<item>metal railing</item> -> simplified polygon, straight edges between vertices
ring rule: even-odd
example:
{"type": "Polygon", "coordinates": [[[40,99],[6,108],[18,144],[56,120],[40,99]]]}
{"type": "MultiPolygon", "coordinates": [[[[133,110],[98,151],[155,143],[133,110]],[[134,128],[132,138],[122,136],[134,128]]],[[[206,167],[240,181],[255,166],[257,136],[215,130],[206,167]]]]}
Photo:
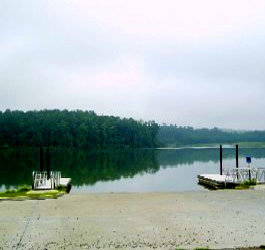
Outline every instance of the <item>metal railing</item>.
{"type": "Polygon", "coordinates": [[[46,185],[47,181],[47,172],[45,171],[42,172],[38,171],[33,171],[32,175],[33,179],[33,187],[34,189],[39,187],[40,186],[46,185]]]}
{"type": "Polygon", "coordinates": [[[256,181],[256,183],[265,183],[265,168],[235,168],[231,169],[228,169],[226,175],[225,180],[225,184],[228,183],[242,183],[246,181],[256,181]]]}
{"type": "Polygon", "coordinates": [[[61,172],[59,171],[51,171],[50,173],[50,177],[48,180],[48,175],[47,171],[42,171],[44,172],[38,171],[33,171],[32,175],[33,181],[33,189],[36,189],[49,185],[51,189],[55,189],[59,184],[60,186],[61,172]]]}
{"type": "Polygon", "coordinates": [[[265,183],[265,168],[257,168],[257,180],[256,178],[257,183],[265,183]]]}
{"type": "Polygon", "coordinates": [[[60,185],[61,173],[60,171],[51,171],[51,174],[50,175],[52,184],[51,185],[55,186],[52,188],[55,188],[60,185]]]}

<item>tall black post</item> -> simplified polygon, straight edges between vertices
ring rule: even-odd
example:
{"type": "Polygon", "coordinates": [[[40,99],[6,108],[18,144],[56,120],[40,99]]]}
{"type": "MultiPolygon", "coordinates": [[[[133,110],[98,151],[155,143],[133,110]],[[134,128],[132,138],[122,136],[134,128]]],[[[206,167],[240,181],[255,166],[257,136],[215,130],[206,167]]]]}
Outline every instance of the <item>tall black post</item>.
{"type": "Polygon", "coordinates": [[[49,151],[49,147],[47,147],[47,179],[50,179],[50,164],[49,151]]]}
{"type": "MultiPolygon", "coordinates": [[[[238,159],[238,145],[236,145],[236,168],[237,170],[239,166],[238,159]]],[[[237,180],[239,178],[238,171],[237,173],[237,180]]]]}
{"type": "Polygon", "coordinates": [[[222,145],[220,145],[220,175],[222,175],[222,145]]]}
{"type": "Polygon", "coordinates": [[[40,151],[40,172],[43,172],[43,149],[41,146],[40,151]]]}
{"type": "Polygon", "coordinates": [[[240,167],[239,166],[238,157],[238,145],[236,145],[236,168],[240,167]]]}

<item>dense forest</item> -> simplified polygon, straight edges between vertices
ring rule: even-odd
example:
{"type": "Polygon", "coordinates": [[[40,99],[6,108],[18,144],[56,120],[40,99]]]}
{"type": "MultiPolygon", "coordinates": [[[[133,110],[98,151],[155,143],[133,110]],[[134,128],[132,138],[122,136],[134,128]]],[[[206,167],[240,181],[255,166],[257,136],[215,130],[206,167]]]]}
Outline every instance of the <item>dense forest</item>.
{"type": "Polygon", "coordinates": [[[224,143],[247,142],[265,142],[265,131],[247,131],[243,132],[237,131],[224,131],[218,128],[208,129],[204,128],[200,129],[195,129],[191,127],[179,127],[171,125],[172,126],[160,126],[158,131],[157,138],[164,146],[178,146],[187,145],[215,143],[224,143]]]}
{"type": "Polygon", "coordinates": [[[243,132],[231,131],[225,131],[217,128],[209,129],[195,129],[191,127],[165,126],[167,125],[159,126],[155,121],[150,121],[146,122],[112,116],[98,115],[93,111],[46,110],[38,111],[26,111],[28,112],[7,110],[4,112],[0,112],[0,147],[7,147],[17,146],[24,147],[36,147],[45,146],[65,148],[99,149],[122,148],[151,148],[159,146],[177,146],[201,144],[247,142],[265,142],[265,131],[247,131],[243,132]]]}
{"type": "Polygon", "coordinates": [[[67,148],[101,149],[110,148],[148,148],[157,146],[156,137],[159,127],[154,121],[144,122],[131,119],[121,118],[112,116],[98,115],[92,111],[45,110],[39,111],[26,111],[28,112],[7,110],[4,112],[0,112],[0,146],[8,147],[13,146],[27,146],[32,147],[49,146],[67,148]]]}

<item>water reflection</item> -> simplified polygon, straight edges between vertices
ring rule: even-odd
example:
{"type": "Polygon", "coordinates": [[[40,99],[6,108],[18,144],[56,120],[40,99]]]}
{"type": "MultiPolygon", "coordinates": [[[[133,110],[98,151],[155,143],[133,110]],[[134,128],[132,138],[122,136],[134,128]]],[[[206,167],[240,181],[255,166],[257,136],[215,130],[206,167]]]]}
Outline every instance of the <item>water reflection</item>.
{"type": "MultiPolygon", "coordinates": [[[[158,160],[160,165],[173,165],[188,164],[192,164],[197,161],[202,162],[207,162],[211,161],[217,163],[215,162],[219,162],[220,157],[218,148],[204,148],[190,149],[179,149],[163,150],[159,150],[159,156],[158,160]]],[[[265,148],[243,148],[239,150],[239,157],[242,159],[249,155],[257,159],[265,157],[265,148]]],[[[235,159],[236,154],[234,148],[223,148],[223,159],[235,159]]]]}
{"type": "MultiPolygon", "coordinates": [[[[73,185],[92,185],[99,181],[119,180],[121,178],[131,178],[137,174],[154,173],[160,169],[155,156],[155,151],[151,150],[135,150],[95,152],[91,152],[72,150],[50,149],[50,169],[53,170],[62,171],[63,175],[71,177],[73,185]]],[[[26,184],[30,184],[32,171],[39,169],[39,149],[2,149],[0,152],[0,185],[13,186],[26,184]]],[[[44,162],[47,160],[44,154],[44,162]]]]}
{"type": "MultiPolygon", "coordinates": [[[[55,170],[62,171],[63,175],[72,178],[73,191],[97,192],[114,191],[166,191],[189,190],[195,190],[202,189],[197,184],[196,174],[207,173],[218,173],[219,169],[219,150],[214,148],[202,149],[155,150],[121,150],[98,152],[89,152],[85,151],[56,149],[50,149],[51,170],[55,170]]],[[[0,149],[0,185],[1,189],[13,186],[19,186],[31,183],[31,171],[39,169],[39,149],[34,148],[30,149],[26,149],[0,149]]],[[[264,148],[259,148],[255,149],[240,149],[239,153],[241,166],[246,166],[244,158],[247,154],[254,158],[253,164],[265,167],[265,152],[264,148]]],[[[235,149],[223,149],[223,163],[225,167],[235,167],[235,149]]]]}

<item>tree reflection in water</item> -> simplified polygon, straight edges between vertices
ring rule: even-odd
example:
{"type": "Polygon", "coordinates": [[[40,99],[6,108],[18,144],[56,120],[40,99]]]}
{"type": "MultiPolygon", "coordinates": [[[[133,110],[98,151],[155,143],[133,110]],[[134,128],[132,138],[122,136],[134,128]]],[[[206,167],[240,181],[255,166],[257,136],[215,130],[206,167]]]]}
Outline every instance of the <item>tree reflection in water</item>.
{"type": "MultiPolygon", "coordinates": [[[[64,177],[71,177],[73,186],[92,185],[98,182],[118,180],[122,178],[133,178],[136,174],[157,173],[161,168],[176,167],[183,165],[191,165],[195,162],[205,163],[210,162],[218,163],[219,159],[219,149],[187,149],[165,150],[124,150],[102,151],[95,151],[91,152],[78,150],[69,150],[65,149],[51,148],[50,153],[51,170],[62,171],[64,177]]],[[[26,184],[31,184],[31,176],[33,170],[39,170],[39,148],[10,148],[0,150],[0,186],[5,185],[7,189],[11,186],[20,186],[26,184]]],[[[257,159],[265,158],[265,150],[262,148],[254,149],[240,149],[240,158],[250,155],[257,159]]],[[[235,149],[224,149],[223,154],[223,159],[235,159],[235,149]]],[[[44,153],[44,165],[45,167],[46,156],[44,153]]]]}

